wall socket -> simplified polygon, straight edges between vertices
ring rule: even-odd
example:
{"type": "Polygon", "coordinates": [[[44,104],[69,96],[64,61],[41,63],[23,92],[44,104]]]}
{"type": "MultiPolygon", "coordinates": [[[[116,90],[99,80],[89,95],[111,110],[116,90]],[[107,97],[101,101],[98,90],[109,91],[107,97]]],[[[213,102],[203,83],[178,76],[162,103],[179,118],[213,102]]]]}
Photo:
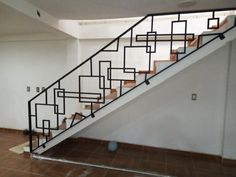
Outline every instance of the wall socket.
{"type": "Polygon", "coordinates": [[[36,92],[40,92],[40,87],[36,87],[36,92]]]}
{"type": "Polygon", "coordinates": [[[27,92],[30,92],[30,86],[27,86],[27,92]]]}
{"type": "Polygon", "coordinates": [[[192,93],[191,98],[191,100],[196,101],[197,99],[197,94],[196,93],[192,93]]]}

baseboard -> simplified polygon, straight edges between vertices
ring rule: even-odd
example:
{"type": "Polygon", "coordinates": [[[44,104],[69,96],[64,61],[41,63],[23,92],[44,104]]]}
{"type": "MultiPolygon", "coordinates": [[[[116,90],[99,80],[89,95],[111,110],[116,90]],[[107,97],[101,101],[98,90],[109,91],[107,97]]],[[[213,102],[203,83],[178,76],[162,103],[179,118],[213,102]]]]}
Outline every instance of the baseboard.
{"type": "Polygon", "coordinates": [[[222,164],[225,166],[231,166],[236,167],[236,160],[231,159],[227,159],[223,158],[222,160],[222,164]]]}
{"type": "Polygon", "coordinates": [[[23,133],[23,130],[16,129],[6,128],[1,128],[0,126],[0,132],[12,133],[16,133],[21,134],[23,133]]]}

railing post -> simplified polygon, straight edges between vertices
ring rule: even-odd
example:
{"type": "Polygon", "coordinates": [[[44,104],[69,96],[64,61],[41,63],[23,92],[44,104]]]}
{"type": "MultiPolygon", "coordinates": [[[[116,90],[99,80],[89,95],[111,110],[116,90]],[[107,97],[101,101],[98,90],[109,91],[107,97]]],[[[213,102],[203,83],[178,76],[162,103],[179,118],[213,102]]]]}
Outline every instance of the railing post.
{"type": "Polygon", "coordinates": [[[32,152],[32,128],[31,113],[31,101],[28,101],[28,116],[29,130],[29,144],[30,152],[32,152]]]}

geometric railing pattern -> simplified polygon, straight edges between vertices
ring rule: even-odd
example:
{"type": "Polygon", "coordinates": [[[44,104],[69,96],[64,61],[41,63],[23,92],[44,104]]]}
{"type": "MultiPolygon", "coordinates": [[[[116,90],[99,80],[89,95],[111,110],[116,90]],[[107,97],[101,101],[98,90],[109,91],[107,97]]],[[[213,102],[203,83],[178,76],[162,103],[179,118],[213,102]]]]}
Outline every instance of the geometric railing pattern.
{"type": "Polygon", "coordinates": [[[235,13],[233,9],[225,9],[198,11],[157,14],[151,14],[147,15],[93,55],[42,91],[28,102],[30,139],[30,150],[31,152],[40,146],[44,147],[47,142],[54,138],[51,131],[59,130],[64,117],[68,117],[72,114],[70,125],[66,129],[78,124],[88,118],[96,118],[96,112],[102,110],[104,106],[108,106],[112,102],[118,99],[142,84],[149,84],[151,78],[156,76],[160,73],[184,59],[200,48],[209,43],[217,38],[224,39],[224,33],[235,27],[235,17],[230,19],[225,17],[235,13]],[[154,70],[155,65],[154,61],[163,60],[172,61],[163,68],[154,70]],[[117,97],[112,100],[105,99],[112,89],[116,89],[117,97]],[[123,84],[131,82],[137,83],[127,90],[123,84]],[[89,111],[80,111],[84,105],[89,105],[89,111]],[[197,18],[192,18],[199,15],[201,18],[200,24],[197,18]],[[35,134],[31,133],[34,129],[37,133],[35,134]],[[100,108],[95,108],[98,104],[100,108]],[[76,117],[81,117],[77,121],[76,117]],[[204,30],[209,32],[202,33],[204,30]]]}

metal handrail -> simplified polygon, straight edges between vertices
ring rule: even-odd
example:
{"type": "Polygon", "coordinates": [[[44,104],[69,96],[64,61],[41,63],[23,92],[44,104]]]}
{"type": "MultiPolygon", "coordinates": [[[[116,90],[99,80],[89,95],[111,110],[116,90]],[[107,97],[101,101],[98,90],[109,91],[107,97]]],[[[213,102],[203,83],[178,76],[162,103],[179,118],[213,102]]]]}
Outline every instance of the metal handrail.
{"type": "MultiPolygon", "coordinates": [[[[130,44],[132,48],[132,42],[133,32],[134,28],[144,21],[150,17],[151,19],[151,32],[149,32],[154,34],[155,38],[155,43],[157,34],[153,32],[153,25],[154,17],[158,16],[171,15],[178,15],[178,20],[180,19],[181,15],[185,14],[205,12],[212,12],[214,17],[215,12],[223,11],[236,10],[236,8],[225,8],[223,9],[204,10],[194,11],[175,12],[167,13],[149,14],[144,17],[125,31],[120,35],[95,53],[90,57],[61,77],[46,88],[41,92],[28,101],[29,130],[30,134],[29,136],[30,148],[30,152],[34,151],[33,147],[32,120],[33,116],[36,120],[36,115],[32,114],[32,102],[36,100],[39,97],[45,94],[45,104],[51,106],[53,105],[48,104],[48,92],[53,86],[57,85],[60,90],[61,88],[61,81],[81,67],[88,63],[90,64],[90,71],[91,77],[93,74],[92,66],[93,58],[100,53],[106,51],[105,49],[112,45],[113,43],[117,42],[117,46],[119,47],[119,40],[126,34],[130,32],[131,38],[130,44]]],[[[230,30],[235,27],[235,23],[234,25],[223,32],[211,34],[205,34],[200,36],[207,36],[214,35],[214,37],[205,43],[200,45],[200,41],[198,40],[196,49],[181,58],[177,58],[176,62],[173,63],[162,70],[156,73],[149,77],[147,76],[150,71],[150,61],[149,64],[149,68],[147,73],[145,73],[145,79],[137,85],[132,88],[126,92],[121,94],[110,102],[97,109],[93,111],[93,102],[91,102],[91,114],[87,115],[88,116],[83,116],[83,119],[79,120],[77,123],[73,124],[75,118],[78,113],[75,113],[70,127],[65,130],[54,137],[50,139],[46,139],[46,142],[39,145],[36,149],[41,146],[45,146],[47,142],[63,133],[64,131],[68,131],[71,127],[76,125],[90,117],[94,118],[94,114],[126,94],[143,84],[149,84],[149,80],[153,78],[166,70],[187,57],[201,48],[207,45],[216,39],[220,37],[230,30]]],[[[146,52],[152,52],[151,48],[148,44],[149,41],[146,38],[146,46],[139,46],[142,47],[146,47],[146,52]]],[[[50,127],[50,120],[49,123],[49,128],[42,127],[43,133],[45,129],[49,131],[54,129],[50,127]]],[[[187,27],[185,27],[185,38],[184,45],[186,45],[186,35],[187,27]]],[[[174,40],[171,34],[171,47],[172,49],[172,43],[174,40]]],[[[54,110],[55,108],[58,115],[58,106],[57,104],[56,109],[54,104],[54,110]]],[[[124,67],[122,71],[130,73],[125,70],[129,69],[124,67]]],[[[65,99],[65,92],[61,92],[64,94],[62,97],[65,99]]],[[[111,51],[114,52],[118,52],[118,49],[111,51]]],[[[134,75],[137,73],[134,68],[134,75]]],[[[171,49],[170,53],[174,54],[171,49]]],[[[122,86],[122,79],[120,85],[122,86]]],[[[148,31],[147,33],[147,38],[148,38],[148,31]]],[[[177,53],[177,57],[180,53],[177,53]]],[[[110,73],[111,75],[111,70],[110,73]]],[[[186,46],[185,47],[186,50],[186,46]]]]}

